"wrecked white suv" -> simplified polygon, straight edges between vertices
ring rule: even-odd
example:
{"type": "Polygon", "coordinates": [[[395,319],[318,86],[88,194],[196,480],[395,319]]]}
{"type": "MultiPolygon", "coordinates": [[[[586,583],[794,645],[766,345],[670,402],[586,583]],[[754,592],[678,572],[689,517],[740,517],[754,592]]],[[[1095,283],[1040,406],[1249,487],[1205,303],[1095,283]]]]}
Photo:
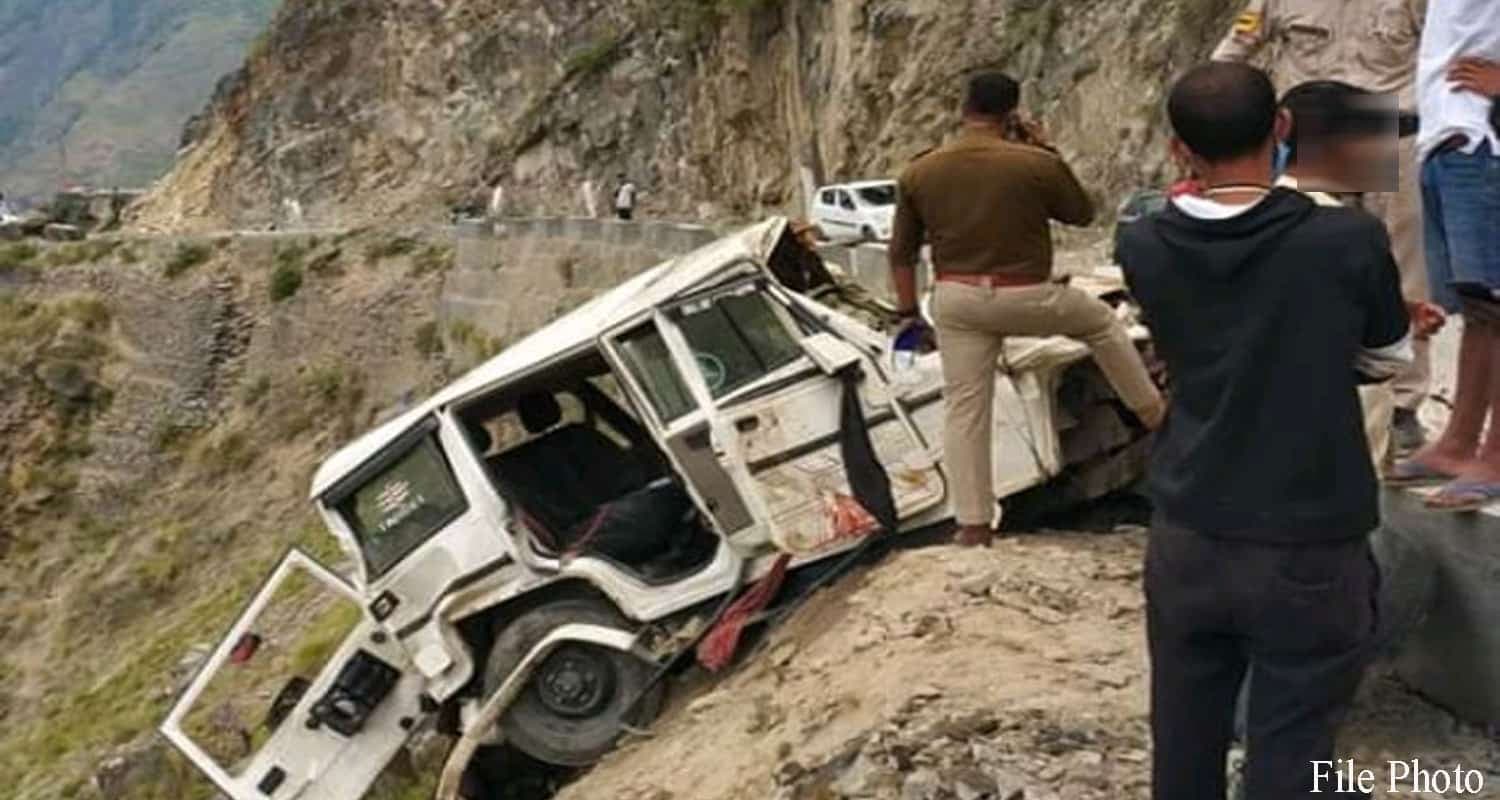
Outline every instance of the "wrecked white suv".
{"type": "MultiPolygon", "coordinates": [[[[414,731],[430,727],[457,738],[437,796],[464,796],[464,773],[481,747],[503,743],[546,763],[575,766],[593,763],[613,746],[622,728],[648,724],[661,705],[663,665],[692,647],[730,597],[774,570],[794,571],[857,547],[878,530],[914,531],[951,517],[940,453],[944,408],[936,353],[893,375],[885,335],[838,308],[840,292],[810,252],[776,218],[650,270],[557,320],[330,457],[314,475],[311,499],[355,567],[344,577],[297,550],[285,559],[174,705],[161,730],[223,793],[235,800],[361,797],[414,731]]],[[[1139,473],[1142,433],[1121,409],[1077,342],[1014,340],[996,377],[995,484],[1002,498],[1066,482],[1067,494],[1097,495],[1126,485],[1139,473]]]]}

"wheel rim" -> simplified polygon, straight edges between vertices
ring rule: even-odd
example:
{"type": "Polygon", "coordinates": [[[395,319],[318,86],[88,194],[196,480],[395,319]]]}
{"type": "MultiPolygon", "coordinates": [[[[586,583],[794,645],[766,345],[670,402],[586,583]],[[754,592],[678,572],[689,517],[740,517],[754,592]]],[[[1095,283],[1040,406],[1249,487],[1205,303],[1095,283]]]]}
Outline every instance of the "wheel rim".
{"type": "Polygon", "coordinates": [[[582,718],[596,715],[608,705],[615,692],[616,678],[613,666],[605,655],[594,649],[566,644],[548,658],[539,669],[534,684],[541,703],[552,713],[569,718],[582,718]]]}

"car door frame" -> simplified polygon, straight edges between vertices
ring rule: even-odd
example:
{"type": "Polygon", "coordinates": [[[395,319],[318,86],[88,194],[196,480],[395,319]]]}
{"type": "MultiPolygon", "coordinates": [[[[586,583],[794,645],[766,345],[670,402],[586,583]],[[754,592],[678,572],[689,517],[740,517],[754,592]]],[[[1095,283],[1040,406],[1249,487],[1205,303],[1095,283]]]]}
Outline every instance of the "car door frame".
{"type": "Polygon", "coordinates": [[[850,196],[850,202],[854,202],[848,186],[840,185],[832,185],[822,190],[833,193],[833,204],[822,203],[822,192],[819,193],[818,206],[825,211],[819,216],[838,229],[824,232],[830,240],[844,242],[856,240],[860,237],[857,202],[855,209],[847,209],[839,201],[840,196],[850,196]]]}
{"type": "MultiPolygon", "coordinates": [[[[773,518],[763,490],[750,464],[741,456],[745,451],[732,414],[725,409],[742,400],[746,393],[762,390],[764,381],[776,380],[769,375],[718,399],[694,365],[693,351],[680,327],[670,318],[669,310],[699,298],[727,291],[745,283],[756,282],[762,291],[774,296],[772,303],[794,330],[801,330],[795,310],[802,307],[778,285],[762,265],[749,261],[727,267],[731,272],[726,278],[682,294],[639,317],[610,328],[601,335],[601,348],[641,405],[652,405],[614,344],[621,335],[636,330],[647,317],[657,328],[674,362],[674,369],[697,407],[683,417],[707,429],[712,454],[733,481],[754,522],[740,531],[728,534],[729,541],[748,554],[772,542],[773,518]]],[[[927,445],[909,413],[894,394],[894,388],[868,354],[861,350],[861,356],[871,365],[890,402],[890,410],[914,443],[927,445]]],[[[680,420],[664,430],[653,408],[653,435],[676,433],[691,425],[680,420]]],[[[790,375],[817,369],[805,354],[784,368],[790,375]]],[[[935,463],[934,470],[946,488],[946,477],[935,463]]],[[[823,332],[838,334],[823,326],[823,332]]]]}
{"type": "Polygon", "coordinates": [[[373,740],[368,734],[380,735],[387,755],[382,759],[378,753],[362,753],[361,761],[371,768],[366,779],[356,772],[354,783],[372,784],[415,729],[415,721],[423,716],[421,697],[425,681],[418,671],[413,668],[402,645],[387,634],[364,606],[360,592],[348,581],[299,548],[289,549],[232,623],[227,632],[175,700],[157,730],[213,784],[233,800],[269,800],[298,797],[337,770],[347,770],[352,759],[340,758],[358,740],[363,746],[373,740]],[[320,583],[359,608],[359,622],[337,647],[270,737],[246,757],[244,768],[235,776],[197,743],[182,726],[191,710],[269,605],[280,585],[296,570],[304,570],[320,583]],[[316,728],[303,722],[351,657],[360,650],[369,651],[400,673],[391,693],[382,699],[363,729],[348,738],[326,727],[316,728]],[[293,776],[283,758],[292,749],[277,745],[289,737],[298,735],[327,741],[329,747],[294,750],[313,764],[301,773],[293,776]],[[282,776],[267,788],[277,770],[282,776]]]}

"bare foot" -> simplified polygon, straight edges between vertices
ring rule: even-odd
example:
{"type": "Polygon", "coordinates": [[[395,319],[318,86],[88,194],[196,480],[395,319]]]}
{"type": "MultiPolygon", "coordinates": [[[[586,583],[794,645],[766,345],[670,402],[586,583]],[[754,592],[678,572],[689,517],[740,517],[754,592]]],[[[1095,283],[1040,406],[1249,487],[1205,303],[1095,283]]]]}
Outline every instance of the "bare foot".
{"type": "Polygon", "coordinates": [[[1477,461],[1474,451],[1453,447],[1440,439],[1420,449],[1411,455],[1409,459],[1446,475],[1463,476],[1481,463],[1477,461]]]}

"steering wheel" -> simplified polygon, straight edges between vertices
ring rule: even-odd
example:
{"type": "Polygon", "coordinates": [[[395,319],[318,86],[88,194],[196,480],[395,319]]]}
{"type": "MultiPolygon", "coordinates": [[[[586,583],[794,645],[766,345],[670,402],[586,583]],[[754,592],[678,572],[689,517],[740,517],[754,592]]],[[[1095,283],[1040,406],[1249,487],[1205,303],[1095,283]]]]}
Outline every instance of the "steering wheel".
{"type": "Polygon", "coordinates": [[[711,391],[717,392],[724,384],[728,376],[727,368],[723,361],[714,354],[702,351],[694,351],[694,357],[703,376],[711,391]]]}

